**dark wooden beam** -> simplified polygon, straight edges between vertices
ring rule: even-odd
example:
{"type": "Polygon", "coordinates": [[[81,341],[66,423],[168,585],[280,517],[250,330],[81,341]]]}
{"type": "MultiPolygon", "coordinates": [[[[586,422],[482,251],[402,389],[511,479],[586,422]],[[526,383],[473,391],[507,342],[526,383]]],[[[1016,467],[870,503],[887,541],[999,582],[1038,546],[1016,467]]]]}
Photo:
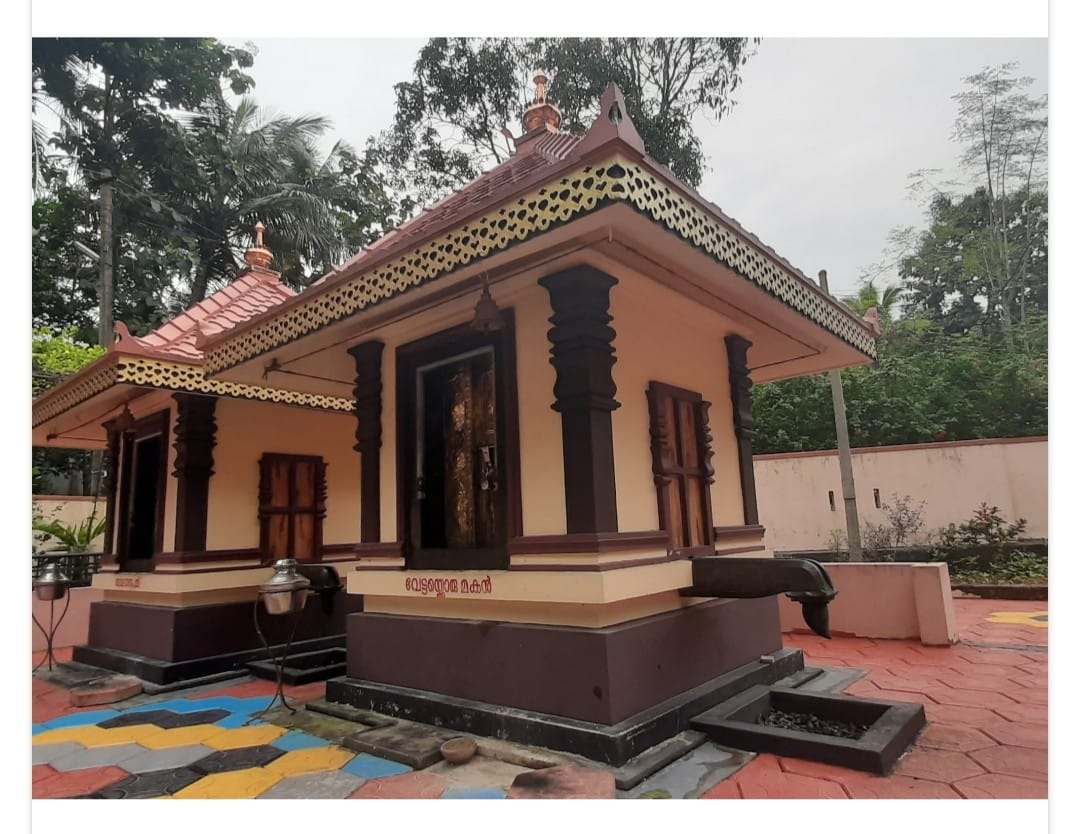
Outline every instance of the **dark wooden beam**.
{"type": "Polygon", "coordinates": [[[752,442],[754,434],[754,422],[752,417],[750,393],[752,386],[747,364],[747,355],[752,343],[737,335],[730,335],[725,338],[727,353],[734,428],[737,442],[740,479],[744,511],[744,524],[757,525],[759,521],[753,463],[752,442]]]}
{"type": "Polygon", "coordinates": [[[213,449],[216,444],[215,397],[203,396],[186,393],[174,393],[174,398],[178,405],[174,444],[176,455],[173,476],[178,479],[174,551],[203,551],[206,547],[209,481],[213,473],[213,449]]]}
{"type": "Polygon", "coordinates": [[[538,282],[549,292],[553,314],[548,337],[551,343],[551,362],[556,370],[553,409],[561,414],[562,430],[567,533],[614,532],[618,530],[611,414],[618,406],[612,369],[616,359],[613,345],[615,330],[610,326],[609,291],[617,282],[614,278],[589,266],[580,266],[543,278],[538,282]]]}
{"type": "Polygon", "coordinates": [[[361,473],[360,542],[380,542],[380,452],[382,432],[382,358],[384,343],[380,341],[369,341],[347,349],[355,361],[356,377],[354,392],[357,423],[355,449],[361,455],[361,473]]]}

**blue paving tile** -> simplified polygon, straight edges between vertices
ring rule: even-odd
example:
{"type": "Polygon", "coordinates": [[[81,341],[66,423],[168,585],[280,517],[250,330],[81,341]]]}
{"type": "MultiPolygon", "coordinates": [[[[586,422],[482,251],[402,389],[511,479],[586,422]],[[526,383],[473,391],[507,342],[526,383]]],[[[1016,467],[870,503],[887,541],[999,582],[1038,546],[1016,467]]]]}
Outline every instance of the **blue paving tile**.
{"type": "Polygon", "coordinates": [[[292,731],[287,733],[271,743],[271,745],[280,749],[287,751],[291,751],[329,746],[331,742],[299,731],[292,731]]]}
{"type": "Polygon", "coordinates": [[[259,726],[266,723],[260,720],[251,720],[251,715],[247,713],[232,713],[227,717],[215,722],[215,726],[228,729],[234,729],[244,727],[250,727],[259,726]]]}
{"type": "Polygon", "coordinates": [[[221,700],[230,702],[220,707],[238,713],[256,713],[266,709],[273,699],[272,695],[263,697],[241,698],[224,698],[221,700]]]}
{"type": "Polygon", "coordinates": [[[75,713],[45,722],[42,726],[49,730],[92,725],[119,715],[119,711],[111,710],[100,710],[82,713],[75,713]]]}
{"type": "Polygon", "coordinates": [[[342,771],[366,779],[371,779],[411,772],[412,769],[404,765],[364,753],[359,753],[347,764],[339,769],[342,771]]]}
{"type": "Polygon", "coordinates": [[[446,799],[505,799],[506,793],[502,790],[491,788],[450,788],[443,793],[441,798],[446,799]]]}
{"type": "Polygon", "coordinates": [[[47,731],[48,728],[40,724],[32,724],[32,735],[36,735],[39,733],[47,731]]]}

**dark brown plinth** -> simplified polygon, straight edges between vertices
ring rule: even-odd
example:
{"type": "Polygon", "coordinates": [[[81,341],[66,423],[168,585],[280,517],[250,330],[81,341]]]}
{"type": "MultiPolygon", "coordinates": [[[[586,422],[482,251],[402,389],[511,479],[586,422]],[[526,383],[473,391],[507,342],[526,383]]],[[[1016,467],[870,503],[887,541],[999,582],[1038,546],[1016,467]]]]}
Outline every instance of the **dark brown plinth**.
{"type": "MultiPolygon", "coordinates": [[[[178,608],[101,600],[91,604],[88,643],[73,649],[73,661],[134,675],[156,684],[168,684],[242,668],[246,662],[267,656],[266,651],[255,630],[253,619],[254,601],[178,608]]],[[[347,615],[362,609],[362,598],[339,593],[328,613],[319,598],[310,597],[296,628],[293,652],[315,651],[341,646],[347,615]]],[[[291,615],[273,616],[260,607],[259,624],[272,650],[279,650],[287,641],[293,620],[291,615]]]]}
{"type": "Polygon", "coordinates": [[[714,600],[688,608],[598,629],[444,619],[368,613],[349,615],[347,627],[347,677],[355,679],[431,692],[480,702],[611,725],[782,647],[776,598],[748,600],[714,600]]]}
{"type": "Polygon", "coordinates": [[[772,662],[752,661],[668,699],[612,725],[584,721],[510,707],[456,698],[442,694],[347,678],[331,679],[326,686],[326,700],[331,704],[341,704],[447,729],[573,753],[620,768],[636,757],[685,731],[695,716],[757,684],[769,684],[798,671],[803,665],[802,652],[783,648],[769,657],[772,662]]]}

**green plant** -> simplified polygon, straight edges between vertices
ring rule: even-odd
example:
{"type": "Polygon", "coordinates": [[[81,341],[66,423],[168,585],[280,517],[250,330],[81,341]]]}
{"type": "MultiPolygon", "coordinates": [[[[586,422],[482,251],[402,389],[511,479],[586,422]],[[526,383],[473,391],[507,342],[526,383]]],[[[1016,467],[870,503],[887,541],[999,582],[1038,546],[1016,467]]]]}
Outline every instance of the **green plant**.
{"type": "Polygon", "coordinates": [[[910,495],[898,497],[894,492],[891,503],[883,502],[881,508],[888,518],[891,537],[893,547],[899,547],[910,541],[923,529],[923,512],[926,505],[924,500],[915,505],[910,495]]]}
{"type": "Polygon", "coordinates": [[[863,527],[861,533],[862,548],[865,556],[878,561],[892,561],[891,551],[893,547],[893,530],[886,525],[866,523],[863,527]]]}
{"type": "Polygon", "coordinates": [[[1014,541],[1025,532],[1027,525],[1026,519],[1021,518],[1010,524],[1000,515],[999,507],[987,505],[984,501],[975,511],[973,517],[959,525],[951,524],[939,531],[937,544],[935,548],[935,556],[945,556],[949,551],[959,547],[970,546],[989,545],[995,548],[998,556],[1003,555],[1004,546],[1009,542],[1014,541]]]}
{"type": "Polygon", "coordinates": [[[832,528],[829,532],[826,542],[828,549],[832,550],[838,557],[847,547],[847,538],[845,532],[840,528],[832,528]]]}
{"type": "MultiPolygon", "coordinates": [[[[46,519],[40,516],[34,517],[32,523],[32,529],[59,542],[59,546],[47,549],[53,551],[63,551],[69,553],[87,553],[94,540],[104,533],[106,526],[106,518],[97,518],[94,512],[89,517],[76,524],[69,524],[56,519],[46,519]]],[[[38,539],[44,544],[48,540],[42,537],[38,539]]]]}
{"type": "Polygon", "coordinates": [[[970,556],[957,559],[949,569],[953,584],[1046,584],[1048,580],[1048,569],[1047,560],[1027,551],[1014,550],[1007,555],[995,556],[986,570],[978,569],[976,557],[970,556]]]}

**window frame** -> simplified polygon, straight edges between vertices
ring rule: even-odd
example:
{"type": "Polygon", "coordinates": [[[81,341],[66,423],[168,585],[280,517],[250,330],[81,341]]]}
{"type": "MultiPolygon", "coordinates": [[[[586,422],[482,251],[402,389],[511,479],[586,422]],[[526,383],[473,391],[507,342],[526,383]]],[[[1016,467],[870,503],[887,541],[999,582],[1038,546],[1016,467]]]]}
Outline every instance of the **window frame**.
{"type": "Polygon", "coordinates": [[[668,535],[670,552],[678,556],[689,557],[715,554],[715,534],[712,515],[711,486],[714,482],[714,471],[711,462],[713,456],[708,414],[711,404],[698,392],[651,380],[646,391],[649,413],[653,479],[656,487],[659,525],[668,535]],[[682,458],[680,450],[684,439],[678,425],[672,428],[667,425],[662,406],[665,399],[674,400],[676,416],[681,402],[689,403],[695,416],[695,428],[698,465],[694,467],[664,465],[664,457],[670,443],[676,442],[671,455],[677,459],[682,458]],[[689,509],[690,479],[697,479],[700,484],[701,514],[705,540],[702,544],[675,547],[675,522],[667,488],[668,484],[676,478],[679,482],[682,511],[678,521],[685,541],[692,541],[689,509]]]}
{"type": "Polygon", "coordinates": [[[323,560],[323,523],[326,513],[326,463],[322,456],[279,453],[264,453],[259,460],[258,512],[260,531],[259,548],[263,565],[271,565],[275,559],[270,556],[270,520],[273,516],[285,514],[288,518],[287,535],[290,549],[295,553],[295,517],[299,512],[296,508],[295,465],[303,463],[313,464],[315,468],[314,478],[315,498],[312,509],[314,533],[311,559],[304,562],[317,563],[323,560]],[[289,508],[283,511],[271,503],[272,475],[275,464],[289,463],[289,508]]]}

